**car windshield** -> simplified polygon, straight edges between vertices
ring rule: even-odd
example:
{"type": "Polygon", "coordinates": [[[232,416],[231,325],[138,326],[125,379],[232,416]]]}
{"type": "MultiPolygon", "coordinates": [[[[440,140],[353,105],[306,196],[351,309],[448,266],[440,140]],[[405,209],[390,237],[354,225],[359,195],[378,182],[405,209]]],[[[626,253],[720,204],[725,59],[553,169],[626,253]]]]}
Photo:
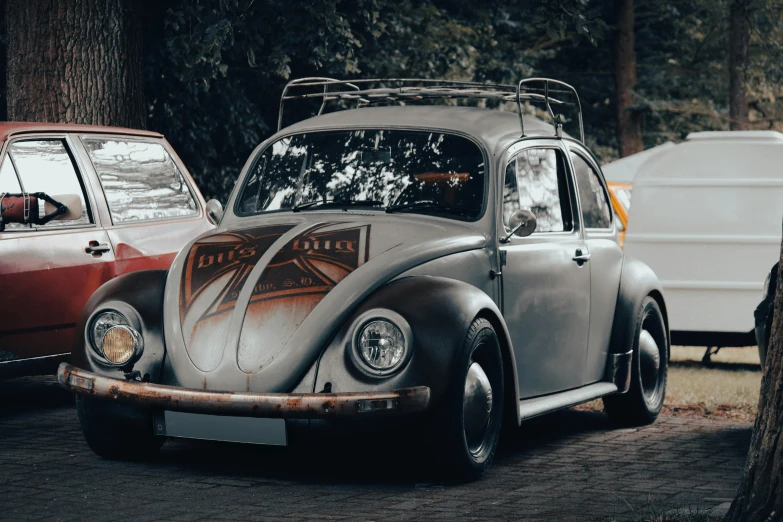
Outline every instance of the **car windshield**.
{"type": "Polygon", "coordinates": [[[483,154],[476,144],[466,138],[437,132],[390,130],[351,130],[300,134],[284,137],[270,145],[259,155],[247,177],[236,208],[238,215],[250,215],[264,212],[285,210],[306,211],[327,208],[361,207],[396,212],[427,213],[466,220],[476,219],[480,215],[484,200],[485,170],[483,154]]]}

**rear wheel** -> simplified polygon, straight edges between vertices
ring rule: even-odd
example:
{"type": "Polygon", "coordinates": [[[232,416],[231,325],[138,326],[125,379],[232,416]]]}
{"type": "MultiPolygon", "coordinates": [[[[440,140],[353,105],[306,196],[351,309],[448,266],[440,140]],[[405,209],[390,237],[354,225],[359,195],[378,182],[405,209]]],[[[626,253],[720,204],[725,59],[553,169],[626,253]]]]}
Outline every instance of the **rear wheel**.
{"type": "Polygon", "coordinates": [[[454,363],[452,383],[447,391],[435,420],[437,437],[433,442],[441,469],[446,477],[463,481],[474,480],[482,476],[490,466],[496,453],[503,415],[504,393],[502,357],[496,331],[486,319],[477,319],[472,324],[454,363]]]}
{"type": "Polygon", "coordinates": [[[165,441],[165,437],[154,436],[152,418],[144,412],[135,412],[130,418],[125,411],[119,411],[120,405],[77,396],[76,401],[77,413],[87,444],[98,455],[106,459],[135,460],[147,459],[156,455],[165,441]]]}
{"type": "Polygon", "coordinates": [[[625,425],[642,425],[654,422],[661,410],[663,405],[667,380],[669,345],[664,318],[659,306],[652,297],[647,297],[643,304],[637,322],[634,339],[630,390],[625,394],[608,396],[603,399],[605,410],[613,421],[625,425]]]}

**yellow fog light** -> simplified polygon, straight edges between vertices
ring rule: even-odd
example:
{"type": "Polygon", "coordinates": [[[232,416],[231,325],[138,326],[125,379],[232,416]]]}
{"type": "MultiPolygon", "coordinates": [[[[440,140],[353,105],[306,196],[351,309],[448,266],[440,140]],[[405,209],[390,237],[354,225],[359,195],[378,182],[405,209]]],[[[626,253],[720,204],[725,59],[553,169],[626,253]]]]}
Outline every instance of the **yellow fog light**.
{"type": "Polygon", "coordinates": [[[117,325],[106,330],[101,347],[104,357],[110,362],[117,365],[121,365],[130,361],[141,348],[141,340],[139,334],[127,325],[117,325]]]}

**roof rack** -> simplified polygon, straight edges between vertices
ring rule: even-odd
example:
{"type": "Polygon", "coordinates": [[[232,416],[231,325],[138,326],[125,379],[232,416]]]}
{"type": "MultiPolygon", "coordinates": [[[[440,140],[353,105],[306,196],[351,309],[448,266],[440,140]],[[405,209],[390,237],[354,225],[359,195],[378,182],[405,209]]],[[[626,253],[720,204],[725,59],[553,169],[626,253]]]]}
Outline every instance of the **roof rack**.
{"type": "Polygon", "coordinates": [[[563,114],[555,113],[553,107],[575,106],[577,110],[580,139],[584,143],[584,131],[581,105],[577,91],[571,86],[561,81],[545,78],[530,78],[521,80],[517,85],[443,80],[391,78],[375,79],[342,80],[320,77],[309,77],[290,81],[283,90],[279,105],[278,132],[282,127],[285,103],[292,100],[321,99],[321,105],[317,114],[322,114],[328,102],[344,100],[357,102],[357,108],[381,103],[391,103],[429,99],[482,99],[516,103],[523,137],[525,133],[522,106],[523,102],[542,102],[554,124],[556,136],[562,137],[563,114]],[[563,100],[563,95],[572,96],[575,101],[563,100]]]}

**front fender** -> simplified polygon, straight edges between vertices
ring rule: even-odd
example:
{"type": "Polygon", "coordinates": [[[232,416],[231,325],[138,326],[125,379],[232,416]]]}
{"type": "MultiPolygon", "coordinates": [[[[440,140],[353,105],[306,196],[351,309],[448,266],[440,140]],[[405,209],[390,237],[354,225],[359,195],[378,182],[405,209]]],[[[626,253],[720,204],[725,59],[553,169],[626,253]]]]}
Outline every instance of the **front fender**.
{"type": "Polygon", "coordinates": [[[334,393],[353,391],[383,390],[415,385],[429,386],[432,394],[432,402],[435,407],[443,395],[453,374],[453,355],[463,342],[471,323],[478,317],[484,317],[492,323],[498,335],[504,355],[506,390],[509,404],[514,405],[518,399],[516,367],[508,331],[496,305],[486,293],[467,283],[447,278],[431,276],[412,276],[399,279],[382,286],[357,307],[319,358],[313,389],[314,393],[328,388],[334,393]],[[398,374],[385,378],[370,377],[359,371],[351,360],[349,354],[356,321],[360,315],[375,308],[391,310],[402,316],[409,324],[413,333],[413,353],[408,363],[398,374]]]}
{"type": "MultiPolygon", "coordinates": [[[[663,314],[666,327],[667,345],[670,345],[670,337],[668,316],[664,299],[662,286],[652,269],[641,261],[631,258],[625,258],[622,271],[615,312],[609,352],[610,352],[609,363],[614,360],[613,355],[626,354],[633,346],[637,324],[644,301],[649,296],[656,300],[663,314]]],[[[609,375],[610,380],[625,382],[626,386],[624,391],[621,386],[621,392],[627,391],[627,387],[630,382],[630,368],[607,368],[607,372],[627,371],[627,375],[620,378],[616,375],[609,375]]],[[[626,361],[630,364],[630,358],[626,361]]]]}
{"type": "Polygon", "coordinates": [[[159,383],[161,365],[165,354],[165,346],[162,328],[162,320],[163,294],[166,282],[167,270],[145,270],[119,276],[103,284],[86,303],[78,321],[72,353],[72,364],[76,367],[110,377],[121,378],[124,373],[131,371],[138,371],[144,379],[159,383]],[[88,324],[94,313],[107,308],[116,309],[129,315],[136,315],[130,321],[138,320],[137,326],[144,342],[144,349],[140,359],[130,366],[119,368],[102,363],[103,358],[92,349],[87,330],[88,324]]]}

